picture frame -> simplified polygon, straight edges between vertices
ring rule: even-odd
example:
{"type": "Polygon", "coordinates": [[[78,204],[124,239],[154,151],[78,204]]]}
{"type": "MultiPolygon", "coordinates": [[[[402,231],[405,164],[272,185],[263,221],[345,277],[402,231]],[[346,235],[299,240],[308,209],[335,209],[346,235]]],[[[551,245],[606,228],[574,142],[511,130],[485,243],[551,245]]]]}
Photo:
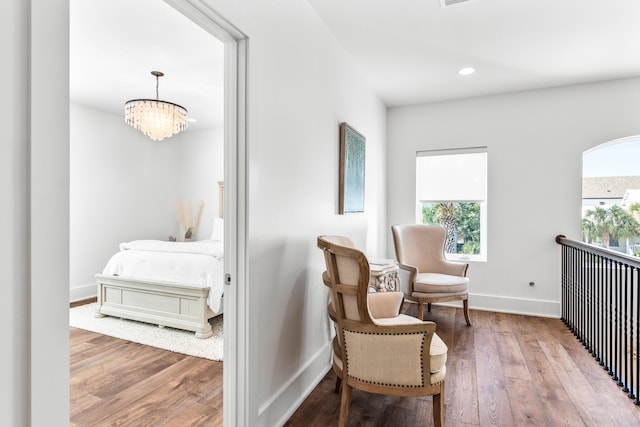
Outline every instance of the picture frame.
{"type": "Polygon", "coordinates": [[[340,151],[339,172],[339,214],[364,212],[365,169],[366,137],[345,122],[341,122],[339,128],[340,151]]]}

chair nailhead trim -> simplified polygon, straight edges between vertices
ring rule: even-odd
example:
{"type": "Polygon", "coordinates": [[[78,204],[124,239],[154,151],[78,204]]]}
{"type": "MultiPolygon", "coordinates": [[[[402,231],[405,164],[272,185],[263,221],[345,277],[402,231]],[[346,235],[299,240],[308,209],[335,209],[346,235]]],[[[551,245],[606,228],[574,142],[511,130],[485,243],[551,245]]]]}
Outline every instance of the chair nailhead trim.
{"type": "Polygon", "coordinates": [[[410,333],[406,332],[402,333],[381,333],[379,332],[371,333],[355,331],[347,331],[354,334],[369,335],[422,335],[422,342],[420,354],[421,385],[406,385],[385,383],[367,380],[362,379],[349,374],[349,360],[348,349],[345,345],[345,354],[346,358],[344,366],[349,377],[368,384],[385,386],[390,387],[413,388],[421,388],[425,386],[424,369],[423,362],[425,333],[410,333]]]}

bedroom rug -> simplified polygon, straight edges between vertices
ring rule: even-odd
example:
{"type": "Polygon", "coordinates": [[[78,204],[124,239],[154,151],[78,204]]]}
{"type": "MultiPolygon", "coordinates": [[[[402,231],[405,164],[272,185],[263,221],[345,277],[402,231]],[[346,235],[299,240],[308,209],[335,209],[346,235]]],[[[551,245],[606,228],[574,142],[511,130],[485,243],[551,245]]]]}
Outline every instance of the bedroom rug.
{"type": "Polygon", "coordinates": [[[217,361],[223,361],[223,315],[217,316],[209,320],[212,326],[213,336],[206,339],[197,339],[193,332],[176,329],[168,327],[163,328],[150,324],[108,316],[100,318],[93,317],[97,302],[76,307],[70,309],[70,326],[142,344],[175,352],[217,361]]]}

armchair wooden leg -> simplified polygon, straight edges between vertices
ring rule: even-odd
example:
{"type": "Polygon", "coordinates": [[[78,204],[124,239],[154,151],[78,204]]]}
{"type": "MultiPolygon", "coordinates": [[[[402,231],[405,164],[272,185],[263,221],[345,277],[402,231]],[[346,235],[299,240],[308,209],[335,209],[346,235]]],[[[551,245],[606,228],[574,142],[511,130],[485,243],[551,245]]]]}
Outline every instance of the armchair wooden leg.
{"type": "Polygon", "coordinates": [[[468,299],[464,299],[466,300],[463,300],[463,304],[464,314],[467,326],[471,326],[470,318],[469,316],[468,299]]]}
{"type": "Polygon", "coordinates": [[[428,312],[432,312],[431,311],[432,304],[430,303],[428,303],[428,312]]]}
{"type": "Polygon", "coordinates": [[[342,387],[341,404],[339,418],[338,427],[346,427],[346,422],[347,422],[351,399],[352,389],[346,382],[342,387]]]}
{"type": "Polygon", "coordinates": [[[336,378],[335,388],[334,392],[337,394],[340,390],[341,383],[341,379],[338,375],[336,378]]]}
{"type": "Polygon", "coordinates": [[[424,320],[424,305],[422,302],[418,301],[418,311],[417,315],[418,319],[423,320],[424,320]]]}
{"type": "Polygon", "coordinates": [[[443,400],[444,402],[444,386],[442,390],[439,394],[433,395],[433,403],[434,425],[435,427],[439,427],[444,426],[444,413],[445,415],[443,400]]]}

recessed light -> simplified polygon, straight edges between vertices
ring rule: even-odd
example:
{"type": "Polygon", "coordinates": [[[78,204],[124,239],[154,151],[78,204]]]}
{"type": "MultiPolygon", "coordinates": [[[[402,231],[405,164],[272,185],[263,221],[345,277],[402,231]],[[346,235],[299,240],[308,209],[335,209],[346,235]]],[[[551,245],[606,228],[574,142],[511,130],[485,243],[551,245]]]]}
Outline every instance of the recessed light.
{"type": "Polygon", "coordinates": [[[459,3],[461,3],[468,0],[441,0],[441,7],[445,7],[453,5],[459,3]]]}
{"type": "Polygon", "coordinates": [[[458,72],[459,75],[469,75],[475,73],[475,68],[471,67],[467,67],[460,69],[458,72]]]}
{"type": "Polygon", "coordinates": [[[197,122],[197,119],[193,118],[188,118],[188,122],[194,123],[197,122]]]}

